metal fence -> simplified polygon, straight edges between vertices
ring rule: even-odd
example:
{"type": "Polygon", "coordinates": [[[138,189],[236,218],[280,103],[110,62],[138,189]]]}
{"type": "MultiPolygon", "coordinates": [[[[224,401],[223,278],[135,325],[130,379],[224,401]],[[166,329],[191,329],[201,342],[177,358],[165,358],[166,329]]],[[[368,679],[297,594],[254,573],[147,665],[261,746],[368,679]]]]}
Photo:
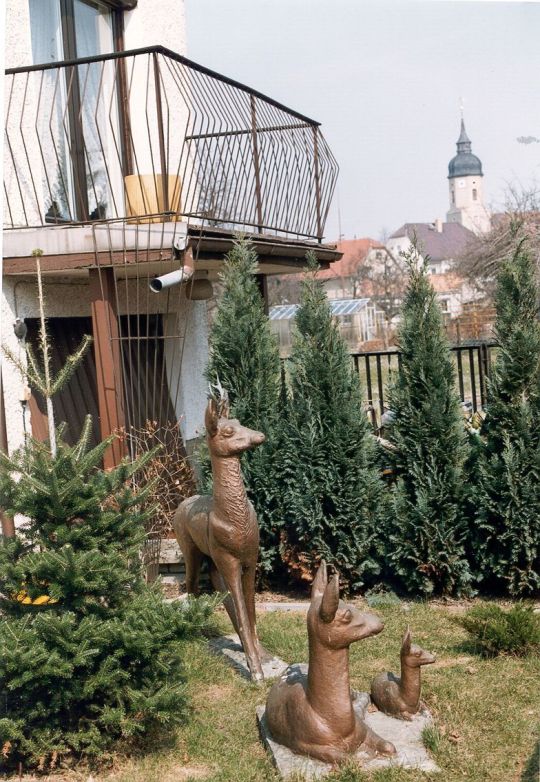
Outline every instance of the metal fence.
{"type": "Polygon", "coordinates": [[[318,123],[245,86],[198,65],[162,47],[155,47],[6,70],[5,92],[5,228],[10,228],[103,221],[159,215],[173,221],[180,217],[230,229],[321,239],[337,175],[337,164],[321,132],[318,123]]]}
{"type": "MultiPolygon", "coordinates": [[[[494,343],[480,342],[472,344],[455,346],[450,349],[456,367],[457,389],[462,402],[470,404],[473,412],[483,409],[486,403],[486,381],[490,374],[495,351],[497,347],[494,343]]],[[[385,411],[387,402],[386,396],[388,387],[399,370],[401,361],[400,352],[395,350],[351,354],[354,365],[361,378],[367,404],[380,416],[385,411]]]]}

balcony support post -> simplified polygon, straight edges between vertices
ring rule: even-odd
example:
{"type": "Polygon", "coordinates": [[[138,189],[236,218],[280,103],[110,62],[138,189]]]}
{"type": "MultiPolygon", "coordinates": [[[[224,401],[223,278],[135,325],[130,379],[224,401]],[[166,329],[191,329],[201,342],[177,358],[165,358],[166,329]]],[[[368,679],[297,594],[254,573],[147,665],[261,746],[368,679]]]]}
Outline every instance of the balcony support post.
{"type": "Polygon", "coordinates": [[[165,143],[163,112],[161,89],[160,73],[158,55],[156,51],[152,53],[153,62],[157,121],[158,129],[158,139],[160,156],[161,174],[162,198],[162,212],[169,213],[169,192],[168,181],[167,158],[165,143]]]}
{"type": "Polygon", "coordinates": [[[318,126],[313,126],[314,146],[314,173],[315,189],[316,209],[317,231],[317,237],[320,244],[322,242],[323,234],[321,215],[321,201],[320,184],[319,161],[318,138],[318,126]]]}
{"type": "Polygon", "coordinates": [[[258,233],[262,233],[263,218],[262,211],[261,182],[260,184],[260,169],[257,130],[256,105],[254,94],[250,96],[251,112],[251,128],[253,151],[253,160],[255,179],[255,189],[258,233]]]}
{"type": "MultiPolygon", "coordinates": [[[[6,455],[8,452],[8,447],[6,423],[3,386],[1,374],[0,375],[0,448],[6,455]]],[[[0,518],[2,534],[4,538],[10,538],[15,537],[15,527],[13,518],[7,515],[3,509],[0,509],[0,518]]]]}
{"type": "MultiPolygon", "coordinates": [[[[101,437],[104,439],[125,426],[125,422],[121,354],[118,319],[115,298],[114,267],[90,268],[90,294],[97,382],[100,429],[101,437]]],[[[125,444],[117,437],[104,454],[104,469],[111,469],[118,465],[125,454],[125,444]]]]}

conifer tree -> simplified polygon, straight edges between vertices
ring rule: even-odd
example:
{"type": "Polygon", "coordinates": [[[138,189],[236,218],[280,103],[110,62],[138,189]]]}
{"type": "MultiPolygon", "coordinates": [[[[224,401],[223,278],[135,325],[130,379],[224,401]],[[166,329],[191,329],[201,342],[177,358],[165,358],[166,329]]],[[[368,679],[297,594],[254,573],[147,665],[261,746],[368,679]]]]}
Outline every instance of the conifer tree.
{"type": "Polygon", "coordinates": [[[477,492],[477,516],[472,546],[485,588],[503,588],[514,596],[532,595],[540,590],[540,326],[538,319],[538,295],[534,262],[525,240],[518,241],[513,256],[503,264],[497,280],[495,337],[499,347],[495,366],[488,384],[487,414],[482,429],[483,445],[479,461],[479,478],[477,492]]]}
{"type": "MultiPolygon", "coordinates": [[[[61,426],[48,444],[29,439],[24,447],[10,456],[0,453],[0,505],[10,517],[20,513],[27,518],[15,537],[3,540],[0,549],[0,741],[4,769],[21,765],[40,770],[52,769],[67,756],[101,757],[116,741],[142,737],[154,727],[174,725],[186,716],[182,640],[203,626],[211,610],[211,603],[193,601],[186,611],[163,603],[160,593],[146,586],[140,554],[151,486],[134,494],[131,478],[154,455],[151,451],[135,463],[126,462],[106,473],[99,466],[112,437],[88,451],[92,423],[88,417],[78,442],[72,447],[63,442],[61,426]]],[[[74,360],[54,379],[49,374],[45,388],[50,397],[68,380],[74,360]]],[[[29,357],[29,372],[38,385],[47,376],[36,356],[29,357]]],[[[43,362],[51,352],[42,315],[43,362]]]]}
{"type": "Polygon", "coordinates": [[[316,276],[318,266],[314,254],[308,254],[307,276],[303,282],[289,364],[290,380],[290,402],[287,419],[284,452],[284,486],[285,494],[283,555],[293,574],[309,579],[317,562],[322,558],[335,565],[351,589],[359,588],[374,577],[379,571],[376,541],[384,500],[384,489],[376,464],[375,442],[363,407],[360,381],[335,323],[322,284],[316,276]]]}
{"type": "Polygon", "coordinates": [[[427,261],[422,261],[414,246],[404,257],[409,269],[409,280],[402,308],[399,332],[400,370],[389,392],[389,403],[393,416],[387,437],[393,446],[392,459],[397,480],[388,518],[388,552],[391,571],[407,591],[426,595],[431,593],[458,594],[467,587],[470,577],[464,549],[467,525],[463,510],[464,463],[467,453],[461,405],[454,386],[454,370],[447,341],[444,332],[441,312],[427,274],[427,261]]]}
{"type": "Polygon", "coordinates": [[[256,283],[257,257],[250,243],[239,238],[226,258],[221,278],[223,290],[209,338],[210,354],[207,377],[211,383],[220,382],[229,395],[231,414],[248,427],[261,431],[266,435],[266,443],[242,455],[242,469],[248,494],[257,512],[260,534],[260,566],[263,575],[269,576],[279,562],[279,535],[281,523],[281,491],[279,470],[280,438],[279,398],[280,394],[280,362],[277,342],[270,330],[269,320],[264,310],[264,303],[256,283]]]}

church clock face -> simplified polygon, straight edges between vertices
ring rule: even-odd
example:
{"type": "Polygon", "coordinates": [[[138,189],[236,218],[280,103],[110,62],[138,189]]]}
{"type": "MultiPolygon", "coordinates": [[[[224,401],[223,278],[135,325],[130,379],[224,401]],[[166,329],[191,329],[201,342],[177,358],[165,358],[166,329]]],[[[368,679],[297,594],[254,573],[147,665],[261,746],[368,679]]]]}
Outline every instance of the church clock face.
{"type": "Polygon", "coordinates": [[[467,185],[466,184],[465,180],[461,179],[462,180],[458,180],[457,184],[459,188],[463,188],[467,185]]]}

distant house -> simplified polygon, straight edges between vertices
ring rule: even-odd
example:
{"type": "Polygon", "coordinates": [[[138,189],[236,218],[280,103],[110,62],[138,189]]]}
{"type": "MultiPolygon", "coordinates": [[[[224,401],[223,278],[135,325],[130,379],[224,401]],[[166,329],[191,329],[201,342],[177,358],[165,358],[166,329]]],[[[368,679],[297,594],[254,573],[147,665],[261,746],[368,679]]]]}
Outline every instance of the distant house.
{"type": "Polygon", "coordinates": [[[382,262],[384,256],[388,254],[387,248],[379,242],[370,238],[360,238],[362,239],[343,240],[338,243],[337,248],[342,254],[341,259],[330,264],[329,268],[321,271],[318,276],[323,282],[328,298],[333,299],[355,298],[370,295],[365,289],[365,269],[376,261],[382,262]]]}
{"type": "Polygon", "coordinates": [[[423,258],[428,259],[428,271],[432,278],[432,283],[437,293],[442,309],[452,318],[460,314],[464,305],[474,301],[476,293],[455,271],[455,263],[464,252],[468,245],[475,240],[475,234],[460,223],[444,223],[440,219],[430,223],[406,223],[391,235],[387,242],[387,247],[394,257],[399,258],[401,254],[410,250],[413,240],[416,240],[418,249],[423,258]]]}
{"type": "MultiPolygon", "coordinates": [[[[368,297],[372,294],[366,289],[365,280],[365,269],[375,261],[380,262],[388,253],[387,247],[371,238],[356,239],[344,240],[337,243],[336,250],[342,255],[338,260],[331,262],[328,268],[321,269],[318,273],[318,279],[322,281],[327,295],[329,299],[344,299],[368,297]]],[[[269,278],[270,303],[275,305],[284,304],[294,304],[298,302],[300,294],[300,287],[304,274],[296,274],[282,275],[269,278]]]]}

